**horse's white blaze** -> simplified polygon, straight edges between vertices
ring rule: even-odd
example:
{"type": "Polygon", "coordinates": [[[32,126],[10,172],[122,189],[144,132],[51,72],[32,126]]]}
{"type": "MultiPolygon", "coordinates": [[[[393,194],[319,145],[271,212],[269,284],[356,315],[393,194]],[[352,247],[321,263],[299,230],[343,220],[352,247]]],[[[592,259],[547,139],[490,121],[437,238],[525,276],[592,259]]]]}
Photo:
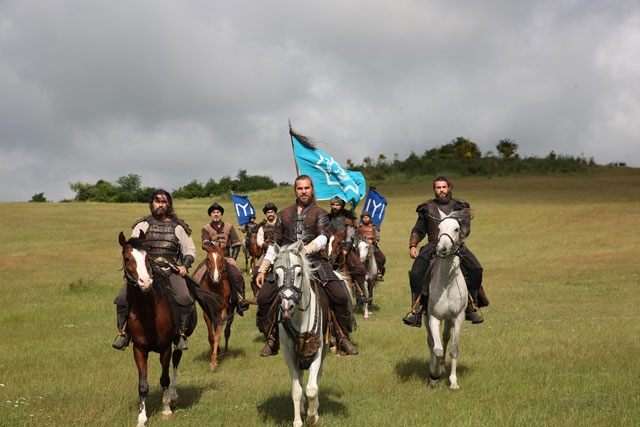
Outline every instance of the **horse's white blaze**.
{"type": "Polygon", "coordinates": [[[136,271],[138,278],[138,284],[143,291],[148,291],[152,284],[152,279],[149,274],[146,268],[145,257],[146,259],[146,252],[142,250],[133,249],[131,253],[136,262],[136,271]]]}
{"type": "Polygon", "coordinates": [[[220,256],[216,253],[213,253],[212,255],[215,267],[213,273],[212,273],[214,281],[214,282],[218,283],[220,280],[221,273],[218,267],[218,256],[220,256]]]}
{"type": "Polygon", "coordinates": [[[328,256],[330,257],[332,254],[332,250],[333,242],[335,239],[336,238],[332,235],[329,240],[328,245],[328,256]]]}

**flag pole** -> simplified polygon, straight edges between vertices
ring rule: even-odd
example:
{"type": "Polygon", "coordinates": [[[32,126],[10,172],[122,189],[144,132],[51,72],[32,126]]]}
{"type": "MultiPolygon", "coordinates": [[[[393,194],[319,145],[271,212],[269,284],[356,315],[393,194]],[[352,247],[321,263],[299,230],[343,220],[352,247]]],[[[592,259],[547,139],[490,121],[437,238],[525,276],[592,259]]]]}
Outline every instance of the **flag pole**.
{"type": "Polygon", "coordinates": [[[295,167],[296,169],[296,177],[299,176],[300,176],[299,168],[295,157],[295,150],[293,140],[293,133],[290,118],[289,120],[289,131],[292,149],[295,167]]]}

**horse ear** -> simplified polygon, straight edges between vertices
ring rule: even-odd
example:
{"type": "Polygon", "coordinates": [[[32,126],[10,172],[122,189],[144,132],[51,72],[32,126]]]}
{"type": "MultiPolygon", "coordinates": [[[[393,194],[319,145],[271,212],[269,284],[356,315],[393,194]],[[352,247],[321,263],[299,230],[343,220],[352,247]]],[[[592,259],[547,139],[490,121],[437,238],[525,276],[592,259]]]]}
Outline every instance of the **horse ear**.
{"type": "Polygon", "coordinates": [[[274,243],[273,248],[274,246],[274,250],[276,255],[279,254],[280,250],[280,246],[276,243],[274,243]]]}
{"type": "Polygon", "coordinates": [[[123,248],[126,244],[126,239],[123,232],[121,231],[119,235],[119,243],[123,248]]]}
{"type": "Polygon", "coordinates": [[[447,215],[442,211],[438,208],[438,210],[440,217],[441,220],[447,217],[447,215]]]}
{"type": "Polygon", "coordinates": [[[296,248],[297,252],[302,253],[303,250],[305,246],[303,241],[298,241],[297,244],[296,248]]]}
{"type": "Polygon", "coordinates": [[[144,242],[146,240],[146,236],[144,231],[142,230],[140,230],[138,238],[141,242],[144,242]]]}

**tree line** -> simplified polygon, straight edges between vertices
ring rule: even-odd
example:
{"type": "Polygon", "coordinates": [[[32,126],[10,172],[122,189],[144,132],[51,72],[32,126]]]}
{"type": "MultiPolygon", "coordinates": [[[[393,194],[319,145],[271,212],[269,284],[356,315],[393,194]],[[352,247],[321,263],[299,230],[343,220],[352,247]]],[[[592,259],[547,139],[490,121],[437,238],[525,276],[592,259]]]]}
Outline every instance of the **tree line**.
{"type": "Polygon", "coordinates": [[[527,173],[560,173],[583,172],[597,165],[592,158],[588,160],[582,157],[565,156],[557,155],[553,150],[545,158],[529,157],[522,157],[517,153],[518,145],[511,139],[502,139],[496,145],[496,153],[489,151],[483,156],[476,143],[464,137],[459,137],[439,147],[428,149],[420,155],[413,152],[404,160],[399,160],[395,154],[393,161],[388,159],[381,153],[376,160],[366,156],[361,164],[354,164],[349,158],[346,165],[347,169],[362,172],[367,180],[384,181],[447,174],[467,176],[474,175],[488,176],[527,173]]]}
{"type": "MultiPolygon", "coordinates": [[[[444,174],[461,175],[503,175],[525,173],[560,173],[583,172],[596,166],[593,158],[587,160],[582,157],[556,155],[553,150],[545,158],[529,157],[522,157],[517,153],[518,145],[515,141],[507,138],[500,140],[495,146],[496,152],[489,151],[483,155],[475,142],[463,137],[458,137],[443,146],[427,149],[421,156],[413,152],[404,160],[399,160],[397,153],[391,161],[382,153],[376,159],[366,156],[361,164],[356,164],[349,158],[344,166],[349,170],[362,172],[367,181],[404,180],[444,174]]],[[[120,203],[137,202],[147,202],[155,187],[141,187],[141,176],[132,173],[121,177],[114,183],[99,179],[95,184],[78,182],[70,183],[70,187],[76,194],[72,201],[116,202],[120,203]]],[[[172,191],[173,197],[178,199],[211,198],[235,192],[240,194],[258,190],[263,190],[291,184],[286,182],[276,184],[269,176],[257,175],[249,175],[246,170],[240,170],[234,179],[227,175],[218,181],[212,178],[205,183],[201,183],[195,180],[172,191]]],[[[37,193],[32,197],[31,202],[45,202],[44,193],[37,193]]]]}

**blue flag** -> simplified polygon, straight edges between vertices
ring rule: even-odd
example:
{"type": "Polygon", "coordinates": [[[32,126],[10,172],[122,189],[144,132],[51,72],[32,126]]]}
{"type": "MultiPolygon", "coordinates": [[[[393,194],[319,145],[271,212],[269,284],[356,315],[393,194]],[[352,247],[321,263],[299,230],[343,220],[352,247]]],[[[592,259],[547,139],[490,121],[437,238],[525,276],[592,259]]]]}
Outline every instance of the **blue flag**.
{"type": "Polygon", "coordinates": [[[303,143],[299,140],[300,136],[295,135],[291,131],[291,135],[295,159],[300,173],[305,174],[311,177],[313,181],[316,196],[318,200],[326,200],[330,199],[334,196],[338,196],[351,203],[353,209],[364,196],[366,191],[366,183],[363,175],[359,172],[348,171],[344,169],[330,156],[319,150],[312,145],[307,143],[303,143]]]}
{"type": "Polygon", "coordinates": [[[373,222],[379,227],[380,227],[384,217],[386,211],[386,207],[388,203],[386,199],[381,195],[373,189],[369,189],[363,208],[363,211],[367,211],[370,215],[373,222]]]}
{"type": "Polygon", "coordinates": [[[232,194],[233,204],[234,202],[234,208],[238,221],[239,226],[242,226],[249,222],[250,222],[250,217],[255,217],[255,210],[251,204],[249,200],[249,196],[243,196],[232,194]]]}

